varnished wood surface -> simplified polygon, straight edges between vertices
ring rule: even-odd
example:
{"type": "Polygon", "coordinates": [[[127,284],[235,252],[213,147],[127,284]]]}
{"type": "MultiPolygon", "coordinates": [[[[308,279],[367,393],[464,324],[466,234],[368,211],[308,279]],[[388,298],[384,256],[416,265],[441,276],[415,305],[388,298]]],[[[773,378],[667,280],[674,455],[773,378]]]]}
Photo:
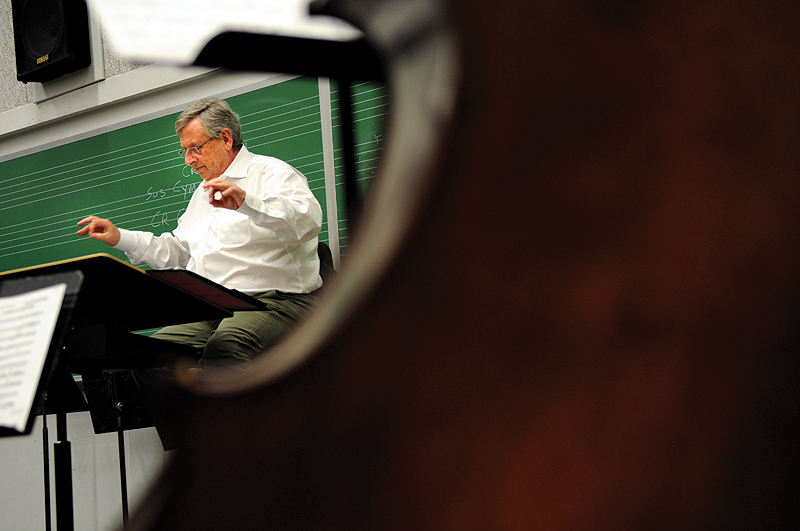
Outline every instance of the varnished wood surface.
{"type": "MultiPolygon", "coordinates": [[[[780,1],[497,1],[462,0],[445,6],[457,38],[460,67],[453,108],[429,157],[402,149],[415,132],[404,105],[428,78],[402,79],[424,55],[388,55],[394,115],[382,184],[366,209],[351,258],[323,302],[324,308],[282,346],[264,355],[247,375],[207,375],[184,381],[193,403],[170,471],[134,518],[132,529],[239,529],[505,529],[785,529],[798,522],[789,489],[797,482],[797,307],[800,284],[800,125],[797,8],[780,1]],[[392,200],[401,215],[385,216],[392,200]],[[412,193],[398,194],[405,179],[412,193]],[[415,171],[403,175],[403,160],[415,171]]],[[[384,2],[340,2],[343,10],[356,7],[370,19],[384,2]]]]}

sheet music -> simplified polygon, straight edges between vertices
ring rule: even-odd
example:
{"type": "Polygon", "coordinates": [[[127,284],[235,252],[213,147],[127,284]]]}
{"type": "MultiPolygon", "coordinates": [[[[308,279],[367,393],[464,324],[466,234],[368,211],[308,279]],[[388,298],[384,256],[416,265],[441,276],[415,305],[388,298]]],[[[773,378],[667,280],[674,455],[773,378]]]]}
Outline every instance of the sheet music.
{"type": "MultiPolygon", "coordinates": [[[[90,9],[99,14],[110,41],[119,55],[129,59],[145,61],[159,61],[176,64],[190,64],[209,40],[224,31],[229,30],[330,40],[353,40],[363,33],[345,21],[331,17],[308,15],[310,0],[231,0],[223,2],[204,0],[141,0],[134,2],[123,0],[89,0],[90,9]]],[[[264,53],[260,50],[231,50],[231,54],[247,54],[264,53]]]]}
{"type": "Polygon", "coordinates": [[[58,284],[52,286],[13,296],[0,298],[0,426],[24,431],[34,400],[57,320],[63,301],[67,284],[58,284]]]}

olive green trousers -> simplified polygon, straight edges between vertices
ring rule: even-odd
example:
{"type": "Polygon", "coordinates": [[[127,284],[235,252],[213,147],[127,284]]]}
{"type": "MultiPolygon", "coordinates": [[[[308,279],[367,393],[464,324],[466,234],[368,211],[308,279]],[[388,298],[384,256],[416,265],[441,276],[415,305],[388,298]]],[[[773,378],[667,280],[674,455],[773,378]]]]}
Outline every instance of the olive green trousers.
{"type": "Polygon", "coordinates": [[[223,319],[168,326],[153,334],[154,338],[182,344],[196,348],[199,355],[199,363],[203,366],[221,366],[234,365],[251,359],[256,355],[277,342],[287,333],[293,329],[316,301],[314,294],[301,294],[273,291],[251,295],[267,306],[267,310],[235,312],[233,316],[223,319]]]}

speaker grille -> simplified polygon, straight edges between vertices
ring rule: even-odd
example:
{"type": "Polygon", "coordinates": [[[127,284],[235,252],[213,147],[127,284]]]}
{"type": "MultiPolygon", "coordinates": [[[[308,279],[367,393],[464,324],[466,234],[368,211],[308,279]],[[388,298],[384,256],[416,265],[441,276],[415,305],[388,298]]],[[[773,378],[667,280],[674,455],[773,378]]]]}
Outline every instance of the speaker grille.
{"type": "Polygon", "coordinates": [[[17,80],[24,82],[44,82],[91,65],[89,42],[88,13],[85,0],[12,0],[17,69],[17,80]]]}
{"type": "Polygon", "coordinates": [[[54,58],[59,51],[63,53],[64,33],[64,15],[61,4],[54,0],[28,0],[24,7],[21,22],[23,41],[26,52],[29,56],[38,59],[44,56],[50,56],[54,58]],[[57,51],[60,43],[62,49],[57,51]]]}

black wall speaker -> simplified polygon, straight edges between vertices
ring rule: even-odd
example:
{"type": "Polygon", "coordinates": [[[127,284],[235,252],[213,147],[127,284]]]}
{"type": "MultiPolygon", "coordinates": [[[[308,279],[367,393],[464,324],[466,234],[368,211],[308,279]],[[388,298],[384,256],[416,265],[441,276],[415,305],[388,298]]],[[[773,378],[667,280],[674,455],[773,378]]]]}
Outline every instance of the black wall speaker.
{"type": "Polygon", "coordinates": [[[45,82],[91,65],[89,38],[88,10],[85,0],[12,0],[12,11],[16,53],[17,79],[22,82],[45,82]]]}

